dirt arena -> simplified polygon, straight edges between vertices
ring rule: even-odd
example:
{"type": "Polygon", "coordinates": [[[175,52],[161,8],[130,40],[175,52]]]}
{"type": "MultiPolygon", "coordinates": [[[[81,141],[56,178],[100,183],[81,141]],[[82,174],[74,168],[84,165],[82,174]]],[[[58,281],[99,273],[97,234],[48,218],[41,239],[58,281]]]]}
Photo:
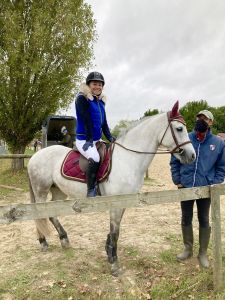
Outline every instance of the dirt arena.
{"type": "MultiPolygon", "coordinates": [[[[180,239],[181,245],[180,216],[180,206],[178,202],[177,204],[170,204],[149,206],[142,208],[127,209],[123,218],[121,225],[121,229],[118,247],[118,255],[121,256],[120,251],[121,247],[134,247],[140,251],[144,255],[153,255],[167,249],[170,249],[174,237],[180,239]]],[[[18,269],[29,268],[30,264],[40,259],[47,261],[53,255],[52,251],[45,253],[40,252],[39,244],[36,238],[35,228],[33,220],[6,225],[0,225],[1,238],[0,241],[0,256],[1,260],[0,271],[0,276],[13,274],[18,269]]],[[[102,258],[105,257],[104,245],[109,226],[109,213],[91,213],[59,218],[68,234],[73,249],[78,252],[80,257],[84,259],[87,252],[96,251],[102,249],[100,254],[102,258]]],[[[176,189],[171,180],[168,155],[156,155],[149,169],[149,174],[150,180],[147,180],[142,189],[144,191],[152,191],[176,189]]],[[[1,205],[18,202],[29,202],[28,194],[15,192],[1,201],[1,205]]],[[[49,244],[56,249],[60,249],[60,243],[56,231],[52,229],[52,234],[48,240],[49,244]]],[[[197,217],[195,208],[194,222],[195,234],[197,234],[197,217]]],[[[222,218],[222,227],[223,237],[225,236],[224,232],[225,226],[224,218],[222,218]]],[[[224,206],[222,201],[222,215],[224,215],[224,206]]],[[[59,255],[57,251],[54,255],[59,255]]]]}

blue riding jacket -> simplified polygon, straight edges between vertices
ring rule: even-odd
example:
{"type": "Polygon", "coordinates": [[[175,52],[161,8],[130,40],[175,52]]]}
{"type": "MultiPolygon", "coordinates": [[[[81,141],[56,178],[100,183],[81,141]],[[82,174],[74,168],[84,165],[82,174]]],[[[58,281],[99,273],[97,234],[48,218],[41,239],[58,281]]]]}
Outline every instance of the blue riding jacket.
{"type": "Polygon", "coordinates": [[[223,182],[225,177],[225,142],[220,138],[212,134],[210,130],[209,130],[205,138],[201,143],[196,136],[196,132],[189,133],[189,137],[195,150],[196,154],[196,159],[193,163],[189,164],[182,164],[172,154],[170,163],[171,169],[172,179],[175,185],[181,184],[185,187],[189,187],[204,186],[214,184],[218,184],[223,182]]]}
{"type": "Polygon", "coordinates": [[[84,95],[80,93],[77,97],[75,103],[77,120],[76,131],[76,138],[79,140],[93,141],[97,141],[101,139],[102,132],[110,142],[111,137],[112,138],[107,122],[105,110],[105,104],[102,99],[98,99],[95,95],[93,100],[87,99],[84,95]]]}

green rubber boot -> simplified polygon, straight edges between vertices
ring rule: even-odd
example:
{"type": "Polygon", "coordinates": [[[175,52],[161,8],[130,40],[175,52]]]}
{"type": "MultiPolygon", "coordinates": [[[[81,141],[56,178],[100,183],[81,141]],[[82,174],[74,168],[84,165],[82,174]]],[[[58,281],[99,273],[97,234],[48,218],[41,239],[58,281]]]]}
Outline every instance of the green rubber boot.
{"type": "Polygon", "coordinates": [[[182,232],[183,238],[184,248],[183,252],[177,255],[177,260],[179,261],[183,261],[193,256],[193,229],[192,225],[188,225],[190,226],[182,226],[182,232]]]}
{"type": "Polygon", "coordinates": [[[200,266],[204,268],[208,268],[209,267],[209,263],[207,255],[207,250],[210,238],[211,231],[211,227],[205,228],[201,228],[200,226],[199,231],[199,245],[200,245],[198,257],[199,262],[200,266]]]}

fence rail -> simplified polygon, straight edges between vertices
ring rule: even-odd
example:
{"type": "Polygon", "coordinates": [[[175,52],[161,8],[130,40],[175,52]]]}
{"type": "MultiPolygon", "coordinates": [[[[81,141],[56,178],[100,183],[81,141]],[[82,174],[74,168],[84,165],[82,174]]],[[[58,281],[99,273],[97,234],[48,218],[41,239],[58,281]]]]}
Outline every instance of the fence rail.
{"type": "Polygon", "coordinates": [[[28,220],[53,217],[56,216],[64,216],[76,213],[83,213],[101,211],[105,211],[116,208],[142,207],[148,205],[162,204],[210,197],[210,191],[209,187],[196,187],[194,188],[154,192],[150,192],[135,194],[130,194],[96,197],[95,199],[91,198],[77,198],[60,201],[49,202],[30,204],[12,204],[4,206],[0,206],[0,223],[8,223],[21,220],[28,220]]]}
{"type": "Polygon", "coordinates": [[[135,194],[129,194],[109,196],[105,196],[93,198],[77,198],[60,201],[30,204],[13,204],[2,206],[0,206],[0,223],[4,224],[17,221],[38,219],[43,218],[47,218],[57,216],[63,216],[89,212],[104,211],[116,208],[143,207],[149,205],[171,203],[196,199],[211,198],[212,235],[213,247],[213,277],[215,289],[219,289],[222,285],[223,276],[222,269],[221,227],[220,214],[220,195],[225,195],[225,184],[211,186],[188,188],[177,190],[170,190],[154,192],[150,192],[135,194]]]}
{"type": "Polygon", "coordinates": [[[20,159],[25,158],[31,158],[32,156],[33,155],[25,154],[2,154],[1,156],[0,154],[0,159],[9,159],[22,158],[20,159]]]}

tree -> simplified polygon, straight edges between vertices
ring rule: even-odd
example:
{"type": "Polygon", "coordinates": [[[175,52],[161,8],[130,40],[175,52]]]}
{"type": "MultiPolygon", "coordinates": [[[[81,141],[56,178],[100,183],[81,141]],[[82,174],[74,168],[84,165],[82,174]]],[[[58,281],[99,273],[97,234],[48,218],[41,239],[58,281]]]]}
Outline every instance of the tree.
{"type": "Polygon", "coordinates": [[[130,127],[133,122],[134,122],[136,121],[120,120],[118,124],[113,128],[112,133],[113,136],[117,137],[123,134],[123,132],[124,132],[130,127]]]}
{"type": "Polygon", "coordinates": [[[225,132],[225,106],[220,106],[222,107],[210,107],[209,109],[213,114],[214,116],[213,131],[216,134],[220,132],[225,132]]]}
{"type": "Polygon", "coordinates": [[[82,0],[41,0],[37,1],[27,0],[1,0],[0,5],[0,134],[7,143],[12,153],[24,153],[26,145],[33,139],[36,132],[40,129],[42,121],[50,114],[54,114],[59,108],[66,108],[73,99],[73,93],[82,77],[82,71],[90,66],[90,62],[93,52],[93,43],[95,39],[95,22],[90,6],[82,0]]]}
{"type": "Polygon", "coordinates": [[[151,109],[147,110],[144,114],[144,117],[149,116],[153,116],[154,115],[159,114],[159,110],[157,109],[151,109]]]}
{"type": "Polygon", "coordinates": [[[208,101],[202,100],[198,101],[190,101],[185,104],[180,110],[180,112],[184,118],[186,122],[187,128],[188,131],[192,131],[194,127],[196,116],[196,114],[200,111],[205,109],[209,109],[209,106],[207,102],[208,101]]]}
{"type": "Polygon", "coordinates": [[[180,112],[183,116],[186,122],[188,131],[192,131],[194,127],[196,116],[199,111],[206,109],[212,112],[214,116],[214,122],[212,127],[212,131],[215,135],[219,132],[225,132],[225,106],[217,107],[213,107],[209,106],[207,102],[203,100],[199,100],[201,101],[191,101],[186,103],[180,110],[180,112]]]}

